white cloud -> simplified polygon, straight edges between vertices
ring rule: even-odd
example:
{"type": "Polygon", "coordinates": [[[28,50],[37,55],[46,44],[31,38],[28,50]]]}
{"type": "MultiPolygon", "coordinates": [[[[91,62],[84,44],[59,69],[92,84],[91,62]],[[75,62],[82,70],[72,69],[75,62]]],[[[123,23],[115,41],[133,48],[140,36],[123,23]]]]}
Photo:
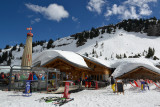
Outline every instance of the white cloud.
{"type": "Polygon", "coordinates": [[[136,9],[133,5],[132,7],[131,5],[130,10],[131,11],[125,10],[123,16],[124,16],[123,19],[138,19],[139,17],[140,16],[136,13],[136,9]]]}
{"type": "Polygon", "coordinates": [[[115,4],[114,3],[112,10],[113,14],[122,14],[124,12],[125,8],[124,6],[118,6],[115,4]]]}
{"type": "Polygon", "coordinates": [[[32,4],[25,4],[26,7],[35,12],[38,13],[42,14],[44,16],[49,20],[53,20],[58,21],[58,22],[62,20],[62,18],[68,18],[69,17],[69,13],[65,10],[63,6],[55,4],[51,4],[47,7],[44,7],[32,4]]]}
{"type": "Polygon", "coordinates": [[[152,11],[148,5],[149,4],[143,4],[141,8],[140,9],[140,14],[143,15],[149,15],[153,12],[152,11]]]}
{"type": "Polygon", "coordinates": [[[35,21],[38,22],[40,21],[40,18],[36,18],[35,21]]]}
{"type": "Polygon", "coordinates": [[[107,12],[105,13],[105,17],[108,18],[108,17],[113,15],[117,15],[122,19],[129,19],[129,18],[133,19],[137,19],[142,17],[143,16],[148,16],[152,14],[152,10],[150,8],[149,3],[155,2],[154,3],[158,1],[156,0],[127,0],[125,1],[119,5],[115,4],[113,4],[111,8],[107,8],[107,12]]]}
{"type": "Polygon", "coordinates": [[[73,16],[72,15],[72,20],[75,22],[79,21],[78,20],[78,18],[77,18],[73,16]]]}
{"type": "Polygon", "coordinates": [[[157,2],[157,0],[128,0],[124,2],[124,4],[128,4],[137,6],[141,7],[144,3],[145,4],[152,2],[157,2]]]}
{"type": "Polygon", "coordinates": [[[88,3],[88,5],[86,7],[89,11],[96,12],[99,14],[101,13],[103,5],[104,5],[105,1],[103,0],[90,0],[88,3]]]}
{"type": "Polygon", "coordinates": [[[33,24],[37,22],[40,22],[40,18],[36,18],[33,20],[31,20],[31,24],[33,24]]]}
{"type": "Polygon", "coordinates": [[[107,17],[112,15],[114,13],[110,10],[107,10],[106,14],[104,15],[107,17]]]}
{"type": "Polygon", "coordinates": [[[33,15],[29,15],[26,17],[31,18],[33,17],[33,15]]]}

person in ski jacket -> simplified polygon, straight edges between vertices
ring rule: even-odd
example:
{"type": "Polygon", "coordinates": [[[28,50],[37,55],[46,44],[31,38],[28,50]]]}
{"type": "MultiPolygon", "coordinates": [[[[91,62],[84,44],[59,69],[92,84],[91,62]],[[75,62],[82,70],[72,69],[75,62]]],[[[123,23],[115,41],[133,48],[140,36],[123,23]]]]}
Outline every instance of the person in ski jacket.
{"type": "Polygon", "coordinates": [[[113,91],[114,93],[115,91],[115,81],[112,75],[111,77],[111,87],[113,91]]]}
{"type": "Polygon", "coordinates": [[[91,86],[91,79],[92,81],[91,76],[89,76],[88,79],[88,88],[92,87],[91,86]]]}
{"type": "Polygon", "coordinates": [[[52,75],[52,79],[55,79],[56,78],[54,74],[52,75]]]}
{"type": "Polygon", "coordinates": [[[41,80],[45,80],[45,76],[44,78],[43,74],[41,80]]]}
{"type": "Polygon", "coordinates": [[[85,89],[87,87],[88,83],[88,74],[85,78],[85,89]]]}
{"type": "Polygon", "coordinates": [[[145,87],[147,87],[149,91],[149,87],[149,86],[147,82],[147,80],[145,80],[145,87]]]}
{"type": "Polygon", "coordinates": [[[33,73],[30,73],[28,79],[29,80],[33,80],[33,73]]]}
{"type": "Polygon", "coordinates": [[[0,75],[0,79],[4,79],[5,77],[4,73],[2,72],[0,75]]]}
{"type": "Polygon", "coordinates": [[[35,72],[33,72],[33,80],[38,80],[38,79],[35,72]]]}

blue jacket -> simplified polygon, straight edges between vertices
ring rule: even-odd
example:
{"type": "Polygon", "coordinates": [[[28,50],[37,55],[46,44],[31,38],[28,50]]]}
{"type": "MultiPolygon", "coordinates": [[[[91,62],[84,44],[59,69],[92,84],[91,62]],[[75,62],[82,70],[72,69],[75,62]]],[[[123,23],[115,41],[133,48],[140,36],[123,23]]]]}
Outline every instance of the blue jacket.
{"type": "Polygon", "coordinates": [[[44,76],[42,76],[41,80],[45,80],[44,76]]]}
{"type": "Polygon", "coordinates": [[[52,79],[55,79],[56,78],[54,74],[53,73],[52,79]]]}
{"type": "Polygon", "coordinates": [[[33,76],[33,80],[38,80],[37,76],[34,74],[33,76]]]}

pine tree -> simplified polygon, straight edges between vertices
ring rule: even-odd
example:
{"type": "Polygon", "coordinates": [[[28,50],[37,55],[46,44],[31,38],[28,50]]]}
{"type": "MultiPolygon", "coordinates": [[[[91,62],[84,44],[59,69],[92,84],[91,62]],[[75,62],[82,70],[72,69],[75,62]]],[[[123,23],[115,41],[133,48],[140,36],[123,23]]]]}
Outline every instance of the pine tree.
{"type": "Polygon", "coordinates": [[[87,38],[86,40],[82,34],[81,35],[80,34],[76,43],[78,48],[80,46],[81,46],[85,44],[86,41],[87,43],[87,38]]]}
{"type": "Polygon", "coordinates": [[[10,66],[11,64],[11,58],[9,58],[8,62],[7,60],[7,65],[10,66]]]}
{"type": "Polygon", "coordinates": [[[86,51],[84,55],[87,57],[88,57],[88,53],[86,51]]]}
{"type": "Polygon", "coordinates": [[[7,61],[8,56],[8,52],[7,51],[3,53],[2,56],[2,61],[7,61]]]}
{"type": "Polygon", "coordinates": [[[52,43],[55,42],[51,39],[50,39],[47,45],[47,49],[51,48],[52,47],[52,43]]]}
{"type": "Polygon", "coordinates": [[[2,63],[2,58],[0,54],[0,63],[2,63]]]}
{"type": "Polygon", "coordinates": [[[109,25],[107,28],[107,33],[109,33],[109,35],[112,31],[111,27],[109,25]]]}
{"type": "Polygon", "coordinates": [[[127,58],[126,54],[124,52],[124,58],[127,58]]]}
{"type": "Polygon", "coordinates": [[[100,52],[100,56],[102,56],[102,52],[100,52]]]}
{"type": "Polygon", "coordinates": [[[120,55],[120,59],[122,59],[121,53],[120,55]]]}
{"type": "Polygon", "coordinates": [[[155,56],[154,55],[153,60],[159,60],[159,58],[155,56]]]}
{"type": "Polygon", "coordinates": [[[12,58],[13,56],[12,55],[12,51],[9,52],[9,57],[12,58]]]}
{"type": "Polygon", "coordinates": [[[101,32],[101,34],[104,34],[105,33],[105,29],[102,29],[101,32]]]}
{"type": "Polygon", "coordinates": [[[90,32],[89,35],[90,39],[93,39],[94,35],[93,37],[94,33],[92,32],[90,32]]]}
{"type": "Polygon", "coordinates": [[[12,51],[15,51],[17,48],[17,43],[14,47],[13,45],[12,51]]]}
{"type": "Polygon", "coordinates": [[[35,47],[36,45],[36,43],[34,42],[32,42],[32,47],[35,47]]]}
{"type": "Polygon", "coordinates": [[[6,45],[5,49],[9,49],[11,47],[8,45],[6,45]]]}
{"type": "Polygon", "coordinates": [[[154,56],[155,52],[154,47],[153,49],[149,47],[148,52],[146,56],[146,58],[149,58],[154,56]]]}
{"type": "Polygon", "coordinates": [[[21,50],[19,46],[18,52],[21,50]]]}
{"type": "Polygon", "coordinates": [[[92,51],[92,54],[95,54],[94,48],[92,51]]]}
{"type": "Polygon", "coordinates": [[[20,45],[20,47],[24,47],[23,43],[20,43],[19,47],[20,45]]]}
{"type": "Polygon", "coordinates": [[[89,37],[89,32],[85,32],[84,37],[86,39],[90,38],[89,37]]]}
{"type": "Polygon", "coordinates": [[[96,53],[96,58],[98,58],[98,55],[96,53]]]}
{"type": "Polygon", "coordinates": [[[120,59],[120,57],[117,53],[116,55],[116,58],[119,59],[120,59]]]}
{"type": "Polygon", "coordinates": [[[40,41],[39,44],[41,46],[43,46],[43,43],[45,43],[45,41],[40,41]]]}

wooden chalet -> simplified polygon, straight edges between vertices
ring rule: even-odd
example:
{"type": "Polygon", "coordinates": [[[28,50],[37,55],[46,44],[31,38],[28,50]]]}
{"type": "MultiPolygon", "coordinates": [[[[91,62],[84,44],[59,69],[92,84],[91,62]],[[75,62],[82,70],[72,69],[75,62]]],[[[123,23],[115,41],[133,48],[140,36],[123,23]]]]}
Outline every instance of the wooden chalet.
{"type": "Polygon", "coordinates": [[[82,56],[72,52],[67,51],[63,51],[57,50],[59,51],[48,51],[44,52],[41,54],[36,58],[35,59],[33,66],[36,67],[54,68],[59,69],[61,73],[61,77],[60,78],[64,80],[78,80],[81,76],[83,80],[87,76],[91,76],[93,80],[97,80],[99,81],[103,80],[107,80],[111,73],[110,69],[106,66],[102,64],[97,61],[91,59],[87,57],[82,56]],[[77,59],[71,60],[72,56],[69,55],[71,54],[77,58],[79,59],[77,59]],[[71,57],[65,57],[64,54],[66,53],[71,57]],[[84,64],[77,63],[75,63],[80,61],[84,64]],[[55,54],[58,54],[55,56],[50,56],[55,54]],[[49,53],[49,55],[45,55],[48,53],[49,53]],[[61,53],[59,54],[56,53],[61,53]]]}
{"type": "MultiPolygon", "coordinates": [[[[92,71],[91,69],[83,66],[81,66],[70,61],[62,57],[58,56],[50,60],[42,65],[41,66],[40,62],[35,65],[35,66],[39,66],[47,68],[54,68],[59,69],[61,73],[61,77],[59,77],[63,80],[78,80],[83,74],[87,74],[87,73],[92,71]]],[[[85,78],[84,76],[83,79],[85,78]]]]}
{"type": "Polygon", "coordinates": [[[134,80],[139,79],[145,79],[156,80],[154,81],[159,80],[160,80],[160,73],[154,71],[142,66],[140,66],[136,68],[120,76],[116,77],[116,79],[136,79],[134,80]]]}
{"type": "Polygon", "coordinates": [[[102,80],[106,81],[111,74],[112,73],[110,68],[105,65],[103,65],[103,64],[98,62],[98,61],[90,59],[91,58],[85,57],[83,56],[84,59],[89,68],[93,71],[91,72],[87,72],[83,74],[83,77],[87,75],[92,77],[93,80],[102,81],[102,80]]]}

